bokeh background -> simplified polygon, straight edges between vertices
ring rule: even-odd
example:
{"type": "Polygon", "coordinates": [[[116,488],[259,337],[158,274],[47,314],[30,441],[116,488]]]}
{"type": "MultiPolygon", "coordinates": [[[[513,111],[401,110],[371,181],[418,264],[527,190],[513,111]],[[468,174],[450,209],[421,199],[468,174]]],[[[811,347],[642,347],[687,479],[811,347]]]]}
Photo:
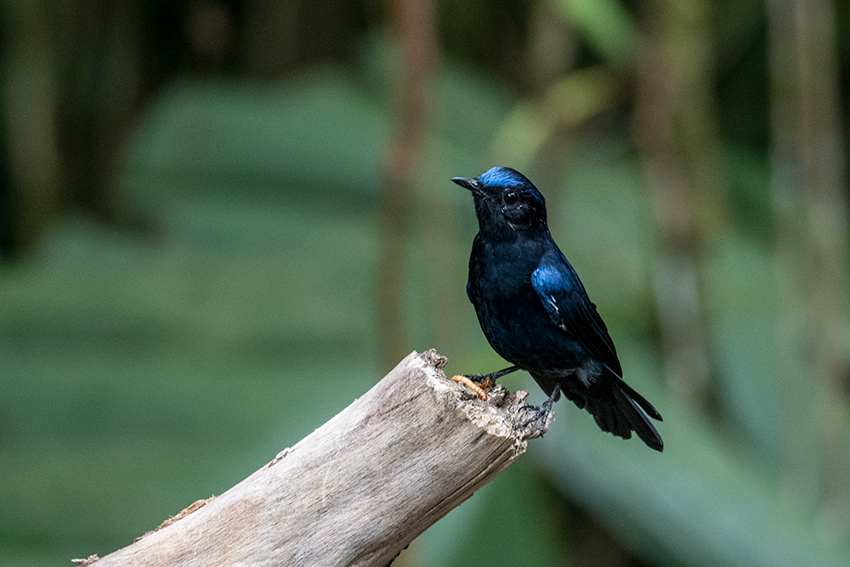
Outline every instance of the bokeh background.
{"type": "MultiPolygon", "coordinates": [[[[600,432],[587,414],[564,402],[556,405],[554,428],[511,468],[420,537],[396,562],[404,567],[498,565],[551,566],[845,566],[850,564],[850,456],[847,291],[847,155],[850,106],[850,3],[839,0],[285,0],[30,0],[15,0],[0,7],[0,565],[69,565],[70,558],[113,552],[199,498],[222,493],[348,405],[411,351],[435,348],[449,359],[448,372],[489,372],[505,365],[487,346],[465,296],[466,264],[476,227],[470,195],[448,181],[504,164],[525,172],[547,196],[553,234],[584,280],[618,347],[626,378],[662,411],[663,455],[600,432]]],[[[545,398],[526,376],[510,376],[505,385],[545,398]]]]}

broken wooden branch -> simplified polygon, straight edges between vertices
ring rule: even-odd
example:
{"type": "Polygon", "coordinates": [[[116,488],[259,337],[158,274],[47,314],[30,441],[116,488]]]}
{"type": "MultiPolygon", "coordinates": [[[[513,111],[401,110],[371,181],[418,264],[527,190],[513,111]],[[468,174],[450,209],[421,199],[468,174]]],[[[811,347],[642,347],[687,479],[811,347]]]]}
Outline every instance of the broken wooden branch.
{"type": "Polygon", "coordinates": [[[522,408],[527,392],[511,393],[500,386],[490,390],[487,402],[465,386],[447,379],[442,370],[446,359],[432,351],[407,355],[384,379],[332,419],[227,492],[204,503],[200,501],[157,530],[104,558],[83,560],[88,565],[95,559],[98,566],[174,566],[191,565],[386,566],[418,535],[492,479],[526,450],[526,440],[543,433],[548,424],[524,424],[527,414],[522,408]]]}

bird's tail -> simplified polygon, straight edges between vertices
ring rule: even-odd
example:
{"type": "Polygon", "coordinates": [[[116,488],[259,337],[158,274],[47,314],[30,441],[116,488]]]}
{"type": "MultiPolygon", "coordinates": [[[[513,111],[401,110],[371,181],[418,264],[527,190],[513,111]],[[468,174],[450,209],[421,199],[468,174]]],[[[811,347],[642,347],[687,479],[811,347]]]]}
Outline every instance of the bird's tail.
{"type": "Polygon", "coordinates": [[[580,407],[584,407],[594,418],[597,424],[602,430],[629,440],[633,430],[647,446],[658,451],[663,451],[663,440],[647,416],[660,421],[663,419],[658,411],[642,396],[622,380],[617,374],[606,367],[603,380],[587,389],[579,401],[566,386],[565,394],[580,407]]]}

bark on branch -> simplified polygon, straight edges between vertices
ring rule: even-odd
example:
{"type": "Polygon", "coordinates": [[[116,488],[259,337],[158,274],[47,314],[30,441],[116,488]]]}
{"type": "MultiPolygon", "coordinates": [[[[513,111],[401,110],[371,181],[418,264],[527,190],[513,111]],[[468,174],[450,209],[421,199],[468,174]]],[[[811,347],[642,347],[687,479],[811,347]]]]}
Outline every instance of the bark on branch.
{"type": "Polygon", "coordinates": [[[419,534],[482,487],[525,451],[527,439],[541,435],[549,424],[523,424],[527,414],[521,409],[527,392],[511,393],[499,386],[490,391],[486,402],[470,390],[446,378],[442,370],[446,359],[432,350],[421,354],[414,352],[401,361],[385,378],[342,412],[227,492],[203,504],[196,503],[171,521],[126,547],[96,561],[97,567],[118,566],[237,565],[386,566],[419,534]]]}

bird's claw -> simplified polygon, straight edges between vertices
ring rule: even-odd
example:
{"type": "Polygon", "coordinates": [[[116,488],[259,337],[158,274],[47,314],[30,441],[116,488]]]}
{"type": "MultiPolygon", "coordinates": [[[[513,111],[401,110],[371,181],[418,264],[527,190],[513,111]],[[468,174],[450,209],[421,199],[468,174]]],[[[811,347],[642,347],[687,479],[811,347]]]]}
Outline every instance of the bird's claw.
{"type": "Polygon", "coordinates": [[[534,422],[539,420],[542,426],[545,426],[550,413],[551,413],[553,403],[551,399],[544,402],[541,406],[525,405],[521,408],[531,412],[531,416],[523,423],[523,428],[534,422]]]}
{"type": "Polygon", "coordinates": [[[501,370],[484,375],[480,374],[456,375],[451,378],[453,381],[464,384],[475,392],[481,399],[486,401],[488,397],[485,391],[494,387],[497,379],[507,374],[518,370],[518,366],[512,366],[501,370]]]}

